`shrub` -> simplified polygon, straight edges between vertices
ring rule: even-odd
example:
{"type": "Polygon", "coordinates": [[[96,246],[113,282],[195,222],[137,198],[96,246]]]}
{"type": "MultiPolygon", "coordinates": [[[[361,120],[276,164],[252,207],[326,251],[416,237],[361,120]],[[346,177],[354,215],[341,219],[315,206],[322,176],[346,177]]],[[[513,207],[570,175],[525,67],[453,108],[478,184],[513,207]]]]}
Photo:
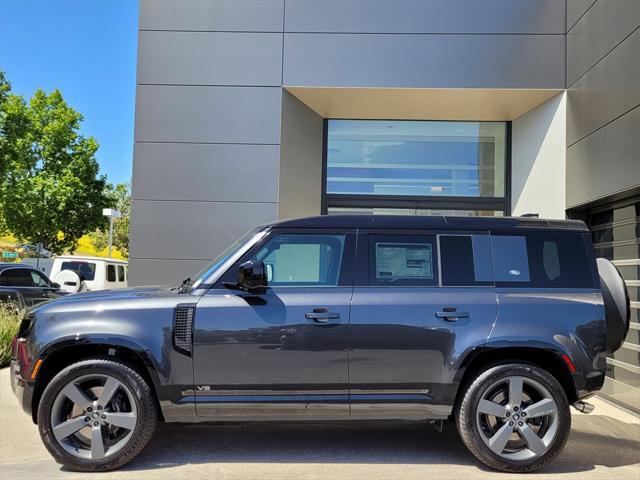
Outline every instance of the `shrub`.
{"type": "Polygon", "coordinates": [[[8,365],[11,357],[12,342],[13,338],[17,332],[20,322],[20,316],[5,308],[4,305],[0,304],[0,368],[8,365]]]}

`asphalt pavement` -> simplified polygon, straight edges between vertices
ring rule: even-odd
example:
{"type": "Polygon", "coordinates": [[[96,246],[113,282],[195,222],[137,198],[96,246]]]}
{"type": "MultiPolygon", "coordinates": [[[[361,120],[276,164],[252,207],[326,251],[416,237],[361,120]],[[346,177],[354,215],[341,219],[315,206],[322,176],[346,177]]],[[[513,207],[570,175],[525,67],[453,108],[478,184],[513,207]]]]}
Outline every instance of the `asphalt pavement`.
{"type": "Polygon", "coordinates": [[[640,419],[599,400],[595,400],[596,410],[588,415],[574,412],[572,433],[562,454],[540,474],[518,475],[497,473],[481,465],[464,447],[453,425],[446,425],[442,434],[425,425],[262,424],[258,425],[181,425],[159,424],[154,437],[137,459],[118,471],[101,474],[84,474],[67,471],[53,461],[41,442],[37,428],[19,406],[10,388],[8,369],[0,370],[0,479],[135,479],[243,479],[278,480],[335,479],[364,480],[419,479],[498,479],[524,478],[568,480],[573,479],[640,480],[640,419]]]}

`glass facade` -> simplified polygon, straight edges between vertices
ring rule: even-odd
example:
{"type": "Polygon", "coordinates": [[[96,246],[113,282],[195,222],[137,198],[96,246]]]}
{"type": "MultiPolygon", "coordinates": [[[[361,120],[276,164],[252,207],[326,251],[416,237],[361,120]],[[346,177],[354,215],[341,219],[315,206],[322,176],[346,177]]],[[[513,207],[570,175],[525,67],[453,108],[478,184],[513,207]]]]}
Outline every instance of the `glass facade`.
{"type": "Polygon", "coordinates": [[[326,181],[326,195],[357,196],[409,197],[504,198],[506,190],[507,129],[505,122],[402,121],[392,120],[327,120],[326,181]]]}

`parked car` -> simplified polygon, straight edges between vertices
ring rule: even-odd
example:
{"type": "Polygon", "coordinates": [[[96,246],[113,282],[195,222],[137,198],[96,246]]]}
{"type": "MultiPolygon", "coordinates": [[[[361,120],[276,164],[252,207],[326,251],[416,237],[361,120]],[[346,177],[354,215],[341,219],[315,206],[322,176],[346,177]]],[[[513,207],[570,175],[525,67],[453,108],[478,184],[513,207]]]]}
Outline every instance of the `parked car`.
{"type": "Polygon", "coordinates": [[[65,294],[57,283],[51,282],[48,277],[38,270],[30,266],[17,263],[0,263],[0,287],[8,287],[21,293],[28,308],[39,303],[57,298],[65,294]]]}
{"type": "Polygon", "coordinates": [[[19,290],[10,288],[0,287],[0,307],[4,308],[8,311],[16,315],[22,315],[26,310],[26,304],[24,298],[19,290]]]}
{"type": "Polygon", "coordinates": [[[51,258],[52,254],[48,249],[42,247],[39,251],[37,245],[29,244],[17,244],[16,247],[21,250],[22,250],[23,254],[31,256],[38,256],[41,258],[51,258]]]}
{"type": "Polygon", "coordinates": [[[603,387],[606,354],[619,349],[629,325],[629,299],[621,277],[611,262],[595,258],[589,233],[583,222],[516,218],[326,216],[277,222],[257,228],[233,244],[202,271],[173,289],[151,287],[71,295],[33,309],[21,323],[11,365],[12,386],[25,411],[37,422],[44,443],[57,462],[77,471],[102,471],[116,468],[132,460],[150,439],[157,419],[167,422],[330,420],[454,420],[464,444],[480,461],[497,470],[519,472],[537,470],[559,454],[567,440],[571,424],[570,405],[586,413],[592,408],[584,400],[603,387]]]}
{"type": "Polygon", "coordinates": [[[111,258],[63,255],[55,258],[51,270],[51,278],[62,286],[60,287],[69,293],[73,293],[81,291],[89,291],[124,288],[128,286],[128,262],[111,258]]]}

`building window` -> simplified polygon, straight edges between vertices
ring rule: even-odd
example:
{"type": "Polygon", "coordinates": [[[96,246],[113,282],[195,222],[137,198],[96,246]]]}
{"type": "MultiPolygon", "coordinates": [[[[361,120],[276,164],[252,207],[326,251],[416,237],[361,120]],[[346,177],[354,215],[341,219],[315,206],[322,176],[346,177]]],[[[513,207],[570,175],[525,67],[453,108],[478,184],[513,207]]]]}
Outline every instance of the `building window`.
{"type": "Polygon", "coordinates": [[[404,121],[392,120],[330,120],[326,121],[325,163],[326,167],[325,210],[328,214],[369,213],[482,215],[498,215],[507,213],[508,184],[507,179],[509,140],[509,125],[505,122],[404,121]]]}

